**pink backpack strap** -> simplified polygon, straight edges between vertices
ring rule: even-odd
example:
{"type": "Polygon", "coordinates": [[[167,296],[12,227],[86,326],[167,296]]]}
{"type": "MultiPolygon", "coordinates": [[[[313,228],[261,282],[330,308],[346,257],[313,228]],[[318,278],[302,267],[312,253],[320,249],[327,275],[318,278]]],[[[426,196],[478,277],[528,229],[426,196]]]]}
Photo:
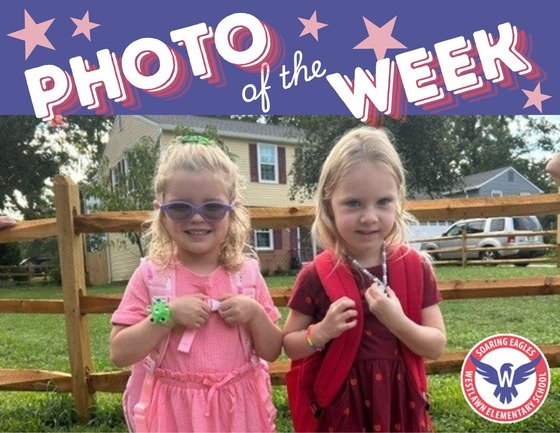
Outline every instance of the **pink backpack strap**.
{"type": "MultiPolygon", "coordinates": [[[[245,295],[255,299],[257,298],[257,283],[260,276],[260,269],[259,262],[255,259],[251,258],[247,258],[241,267],[237,272],[230,272],[230,279],[232,293],[245,295]]],[[[242,332],[240,337],[245,349],[246,353],[252,353],[252,361],[255,363],[259,361],[258,356],[254,353],[252,341],[250,337],[246,332],[242,332]]]]}
{"type": "MultiPolygon", "coordinates": [[[[143,362],[145,369],[145,375],[140,394],[140,397],[133,409],[135,426],[135,431],[141,433],[148,432],[147,419],[147,414],[153,391],[154,385],[154,373],[156,369],[160,364],[169,343],[169,335],[167,335],[158,348],[148,355],[143,362]]],[[[150,301],[152,304],[158,299],[162,299],[168,302],[175,296],[176,278],[175,267],[171,265],[158,271],[148,258],[143,258],[140,266],[145,285],[148,289],[150,301]]]]}
{"type": "Polygon", "coordinates": [[[247,258],[244,263],[238,271],[230,274],[230,278],[232,289],[238,294],[243,294],[254,298],[256,297],[257,283],[260,276],[260,269],[258,261],[252,258],[247,258]]]}

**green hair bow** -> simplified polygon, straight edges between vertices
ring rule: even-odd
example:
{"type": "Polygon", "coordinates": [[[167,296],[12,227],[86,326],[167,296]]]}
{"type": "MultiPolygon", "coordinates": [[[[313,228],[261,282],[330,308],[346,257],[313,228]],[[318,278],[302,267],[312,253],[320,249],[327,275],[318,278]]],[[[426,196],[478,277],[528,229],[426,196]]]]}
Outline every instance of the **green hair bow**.
{"type": "Polygon", "coordinates": [[[206,145],[212,145],[212,144],[211,140],[204,136],[198,135],[186,135],[181,138],[182,143],[192,143],[206,145]]]}

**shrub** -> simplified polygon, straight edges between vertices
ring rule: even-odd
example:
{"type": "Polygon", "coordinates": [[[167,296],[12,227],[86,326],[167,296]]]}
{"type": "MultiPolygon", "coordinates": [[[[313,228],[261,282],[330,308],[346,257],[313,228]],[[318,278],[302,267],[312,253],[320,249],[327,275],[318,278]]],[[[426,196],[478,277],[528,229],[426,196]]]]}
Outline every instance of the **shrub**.
{"type": "Polygon", "coordinates": [[[59,267],[54,267],[56,268],[52,268],[49,272],[49,277],[51,281],[57,285],[62,285],[62,281],[61,272],[59,267]]]}

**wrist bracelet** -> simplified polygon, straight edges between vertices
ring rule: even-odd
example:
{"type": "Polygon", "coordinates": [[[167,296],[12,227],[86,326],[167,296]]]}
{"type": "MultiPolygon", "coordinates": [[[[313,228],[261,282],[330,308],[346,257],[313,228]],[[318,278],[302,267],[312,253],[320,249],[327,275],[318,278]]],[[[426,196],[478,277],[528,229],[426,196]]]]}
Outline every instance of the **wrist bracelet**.
{"type": "Polygon", "coordinates": [[[146,308],[150,314],[150,322],[155,324],[156,323],[160,323],[166,325],[171,322],[171,311],[169,306],[164,300],[160,299],[156,299],[154,303],[146,308]]]}
{"type": "Polygon", "coordinates": [[[323,350],[324,346],[318,346],[313,343],[311,336],[311,328],[315,325],[311,325],[304,330],[305,334],[305,337],[309,346],[314,352],[318,352],[323,350]]]}

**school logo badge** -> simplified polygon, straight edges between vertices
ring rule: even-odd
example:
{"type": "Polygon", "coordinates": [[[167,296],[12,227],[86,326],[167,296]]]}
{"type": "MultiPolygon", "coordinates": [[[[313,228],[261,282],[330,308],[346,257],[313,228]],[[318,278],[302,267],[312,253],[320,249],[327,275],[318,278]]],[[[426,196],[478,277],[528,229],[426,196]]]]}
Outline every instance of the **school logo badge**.
{"type": "Polygon", "coordinates": [[[473,410],[485,419],[498,423],[514,423],[529,417],[537,411],[545,400],[549,391],[550,381],[550,374],[548,364],[545,357],[538,347],[524,337],[511,334],[499,334],[480,341],[467,355],[462,366],[461,377],[462,390],[465,398],[473,410]]]}

